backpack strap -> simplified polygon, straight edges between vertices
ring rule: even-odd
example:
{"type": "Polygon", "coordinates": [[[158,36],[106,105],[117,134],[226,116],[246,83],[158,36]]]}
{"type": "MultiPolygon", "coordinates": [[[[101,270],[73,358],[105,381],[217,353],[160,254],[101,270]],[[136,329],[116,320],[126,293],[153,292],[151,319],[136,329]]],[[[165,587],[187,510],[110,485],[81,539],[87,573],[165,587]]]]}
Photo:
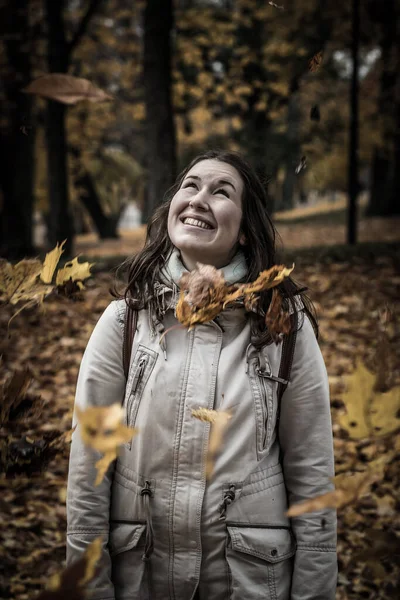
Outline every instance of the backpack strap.
{"type": "Polygon", "coordinates": [[[282,397],[289,383],[295,348],[297,335],[298,321],[298,314],[296,310],[291,317],[292,325],[291,330],[288,335],[285,336],[282,343],[282,353],[279,372],[279,381],[277,390],[278,404],[278,420],[280,413],[280,409],[282,397]]]}
{"type": "Polygon", "coordinates": [[[123,345],[123,363],[124,373],[127,381],[129,371],[130,361],[133,343],[137,327],[138,317],[138,311],[133,309],[128,305],[125,312],[124,322],[123,345]]]}

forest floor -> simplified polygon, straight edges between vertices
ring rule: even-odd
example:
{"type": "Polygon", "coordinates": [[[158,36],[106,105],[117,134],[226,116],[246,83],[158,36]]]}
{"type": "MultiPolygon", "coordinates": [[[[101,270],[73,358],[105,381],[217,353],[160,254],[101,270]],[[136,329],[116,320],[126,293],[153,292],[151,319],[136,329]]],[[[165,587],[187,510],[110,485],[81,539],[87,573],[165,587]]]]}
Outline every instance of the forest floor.
{"type": "MultiPolygon", "coordinates": [[[[380,314],[388,308],[392,315],[387,328],[386,366],[392,385],[400,384],[400,306],[398,301],[400,293],[399,253],[392,254],[370,255],[365,259],[350,256],[340,262],[320,262],[317,257],[310,257],[296,267],[296,279],[308,285],[319,315],[321,337],[320,342],[329,375],[337,472],[364,470],[375,459],[382,458],[385,464],[384,475],[367,494],[339,511],[339,573],[338,600],[397,598],[400,575],[399,541],[400,537],[400,473],[399,448],[390,437],[370,437],[354,441],[339,422],[346,410],[341,396],[345,389],[347,376],[353,372],[359,359],[372,371],[376,370],[380,314]]],[[[2,342],[2,382],[16,370],[29,365],[33,377],[28,396],[40,395],[43,402],[42,411],[8,425],[0,434],[0,448],[13,442],[18,453],[33,442],[47,442],[70,429],[76,380],[83,351],[96,321],[111,299],[108,290],[112,280],[110,274],[98,273],[87,284],[83,299],[75,302],[59,296],[46,299],[44,313],[34,308],[21,312],[10,324],[10,338],[2,342]]],[[[56,452],[48,454],[49,462],[39,472],[34,456],[26,450],[26,459],[10,469],[10,476],[0,478],[0,599],[31,600],[64,565],[66,517],[65,501],[68,460],[68,444],[63,444],[56,452]]],[[[327,223],[325,233],[321,233],[321,225],[309,225],[307,231],[302,227],[292,229],[279,225],[283,241],[293,247],[301,242],[343,240],[344,235],[327,223]]],[[[380,241],[399,238],[400,220],[372,220],[360,223],[360,237],[366,236],[380,241]],[[380,229],[375,239],[375,227],[380,229]]],[[[133,252],[134,243],[123,236],[124,246],[117,253],[133,252]]],[[[77,244],[77,250],[89,255],[89,241],[81,239],[77,244]]],[[[0,326],[5,327],[12,309],[0,311],[0,326]]],[[[143,241],[143,235],[136,240],[138,248],[143,241]]],[[[116,254],[116,247],[108,248],[108,253],[116,254]]],[[[104,249],[97,244],[95,254],[104,249]]]]}

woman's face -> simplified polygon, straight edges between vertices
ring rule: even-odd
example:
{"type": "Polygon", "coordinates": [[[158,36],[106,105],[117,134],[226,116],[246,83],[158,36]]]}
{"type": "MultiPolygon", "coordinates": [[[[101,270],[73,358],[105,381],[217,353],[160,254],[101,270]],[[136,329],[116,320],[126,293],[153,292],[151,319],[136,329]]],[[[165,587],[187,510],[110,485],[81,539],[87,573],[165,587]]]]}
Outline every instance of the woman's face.
{"type": "Polygon", "coordinates": [[[187,269],[192,270],[198,262],[212,265],[218,268],[225,266],[230,262],[236,251],[239,240],[242,210],[243,180],[236,169],[229,164],[213,159],[207,159],[199,162],[188,172],[183,180],[180,188],[172,199],[168,216],[168,233],[173,245],[180,250],[182,260],[187,269]]]}

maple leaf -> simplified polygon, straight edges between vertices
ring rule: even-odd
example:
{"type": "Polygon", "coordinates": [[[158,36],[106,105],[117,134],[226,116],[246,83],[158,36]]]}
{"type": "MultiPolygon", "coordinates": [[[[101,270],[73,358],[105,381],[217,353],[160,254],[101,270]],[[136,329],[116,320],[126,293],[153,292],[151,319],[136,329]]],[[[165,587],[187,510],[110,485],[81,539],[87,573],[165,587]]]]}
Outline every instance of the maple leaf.
{"type": "Polygon", "coordinates": [[[291,324],[289,313],[283,309],[282,302],[282,296],[278,289],[274,288],[272,292],[272,298],[265,318],[265,322],[274,341],[278,341],[280,333],[287,334],[290,332],[291,324]]]}
{"type": "Polygon", "coordinates": [[[78,282],[82,281],[91,276],[90,268],[94,265],[88,262],[80,263],[78,261],[78,257],[75,257],[74,259],[66,263],[64,267],[58,270],[56,277],[56,285],[61,286],[65,284],[69,281],[78,282]]]}
{"type": "Polygon", "coordinates": [[[354,373],[348,378],[347,391],[341,396],[346,408],[346,414],[339,415],[339,424],[348,431],[350,437],[357,439],[374,436],[382,436],[395,431],[400,427],[400,421],[398,417],[400,409],[400,386],[394,387],[386,392],[380,393],[375,390],[377,376],[369,371],[362,362],[358,360],[354,373]]]}
{"type": "Polygon", "coordinates": [[[256,303],[255,293],[270,289],[280,284],[292,271],[294,267],[287,269],[284,265],[275,266],[268,270],[263,271],[255,281],[251,283],[227,285],[221,272],[209,265],[198,264],[194,270],[182,277],[180,283],[181,291],[176,310],[177,319],[185,326],[190,329],[196,324],[209,322],[230,304],[242,298],[244,299],[246,309],[252,308],[256,303]]]}
{"type": "Polygon", "coordinates": [[[1,258],[0,263],[0,300],[15,304],[24,299],[30,299],[30,294],[32,294],[32,290],[36,290],[36,280],[41,271],[42,265],[40,261],[36,259],[24,259],[13,266],[5,260],[1,258]]]}
{"type": "Polygon", "coordinates": [[[45,283],[50,284],[52,281],[53,276],[58,263],[61,256],[64,251],[64,245],[67,241],[65,239],[60,245],[57,243],[55,248],[51,252],[47,253],[44,261],[42,269],[40,275],[41,280],[45,283]]]}
{"type": "Polygon", "coordinates": [[[137,433],[137,429],[128,427],[122,424],[121,420],[124,414],[124,410],[118,402],[108,407],[90,407],[82,411],[76,405],[76,413],[79,424],[82,441],[89,447],[105,454],[102,458],[98,460],[96,464],[97,474],[95,482],[96,486],[100,484],[110,464],[117,456],[118,446],[131,440],[133,436],[137,433]]]}
{"type": "Polygon", "coordinates": [[[42,76],[30,83],[27,87],[22,90],[24,93],[36,95],[57,101],[64,104],[71,105],[75,104],[81,101],[86,100],[92,103],[97,103],[112,100],[111,96],[85,79],[76,77],[67,74],[54,73],[42,76]]]}
{"type": "Polygon", "coordinates": [[[44,590],[37,598],[37,600],[83,600],[90,595],[84,588],[100,573],[100,566],[97,565],[101,555],[101,550],[103,541],[102,536],[99,536],[89,545],[80,559],[65,569],[62,573],[54,575],[50,580],[48,584],[48,589],[44,590]]]}
{"type": "Polygon", "coordinates": [[[323,55],[322,51],[320,51],[314,55],[309,62],[309,71],[314,72],[318,71],[322,64],[323,55]]]}
{"type": "Polygon", "coordinates": [[[339,509],[356,502],[359,498],[368,493],[371,485],[382,478],[382,464],[372,466],[368,471],[350,475],[342,474],[336,478],[337,485],[335,490],[297,504],[292,505],[286,513],[288,517],[296,517],[306,513],[322,510],[328,508],[334,508],[339,509]]]}
{"type": "Polygon", "coordinates": [[[202,421],[211,423],[211,427],[208,451],[206,462],[206,478],[210,479],[213,471],[216,454],[221,446],[224,431],[228,422],[231,418],[231,413],[228,411],[218,411],[201,407],[198,409],[192,409],[192,416],[202,421]]]}
{"type": "Polygon", "coordinates": [[[10,420],[21,417],[24,414],[33,412],[37,417],[43,406],[39,396],[33,396],[28,399],[26,398],[28,389],[32,381],[32,372],[27,368],[16,370],[5,384],[0,387],[0,426],[2,426],[10,420]]]}

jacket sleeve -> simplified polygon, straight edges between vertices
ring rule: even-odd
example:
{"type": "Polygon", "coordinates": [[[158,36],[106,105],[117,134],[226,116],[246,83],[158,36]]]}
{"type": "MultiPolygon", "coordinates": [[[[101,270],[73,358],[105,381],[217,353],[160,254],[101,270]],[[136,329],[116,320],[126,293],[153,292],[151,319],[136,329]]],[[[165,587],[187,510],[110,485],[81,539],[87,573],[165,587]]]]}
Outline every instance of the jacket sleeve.
{"type": "MultiPolygon", "coordinates": [[[[298,332],[290,382],[282,398],[279,437],[281,448],[284,477],[288,495],[289,506],[325,493],[335,489],[330,479],[334,474],[333,445],[328,380],[325,365],[311,323],[305,314],[304,321],[298,332]]],[[[306,514],[292,519],[292,527],[297,543],[292,584],[291,600],[334,600],[337,580],[336,531],[336,510],[325,509],[321,511],[306,514]]],[[[300,313],[300,324],[303,317],[300,313]]]]}
{"type": "MultiPolygon", "coordinates": [[[[97,600],[114,599],[114,591],[111,579],[111,562],[108,550],[110,501],[111,486],[115,462],[110,466],[101,484],[95,487],[96,470],[95,464],[102,454],[85,446],[82,442],[78,425],[73,434],[70,457],[67,496],[67,566],[79,559],[86,548],[94,539],[101,535],[103,539],[102,555],[99,562],[100,574],[92,584],[93,588],[91,598],[97,600]]],[[[116,310],[116,302],[111,302],[99,320],[90,338],[81,363],[76,390],[75,405],[83,409],[91,406],[104,406],[123,401],[125,382],[122,361],[122,328],[118,321],[116,310]]]]}

